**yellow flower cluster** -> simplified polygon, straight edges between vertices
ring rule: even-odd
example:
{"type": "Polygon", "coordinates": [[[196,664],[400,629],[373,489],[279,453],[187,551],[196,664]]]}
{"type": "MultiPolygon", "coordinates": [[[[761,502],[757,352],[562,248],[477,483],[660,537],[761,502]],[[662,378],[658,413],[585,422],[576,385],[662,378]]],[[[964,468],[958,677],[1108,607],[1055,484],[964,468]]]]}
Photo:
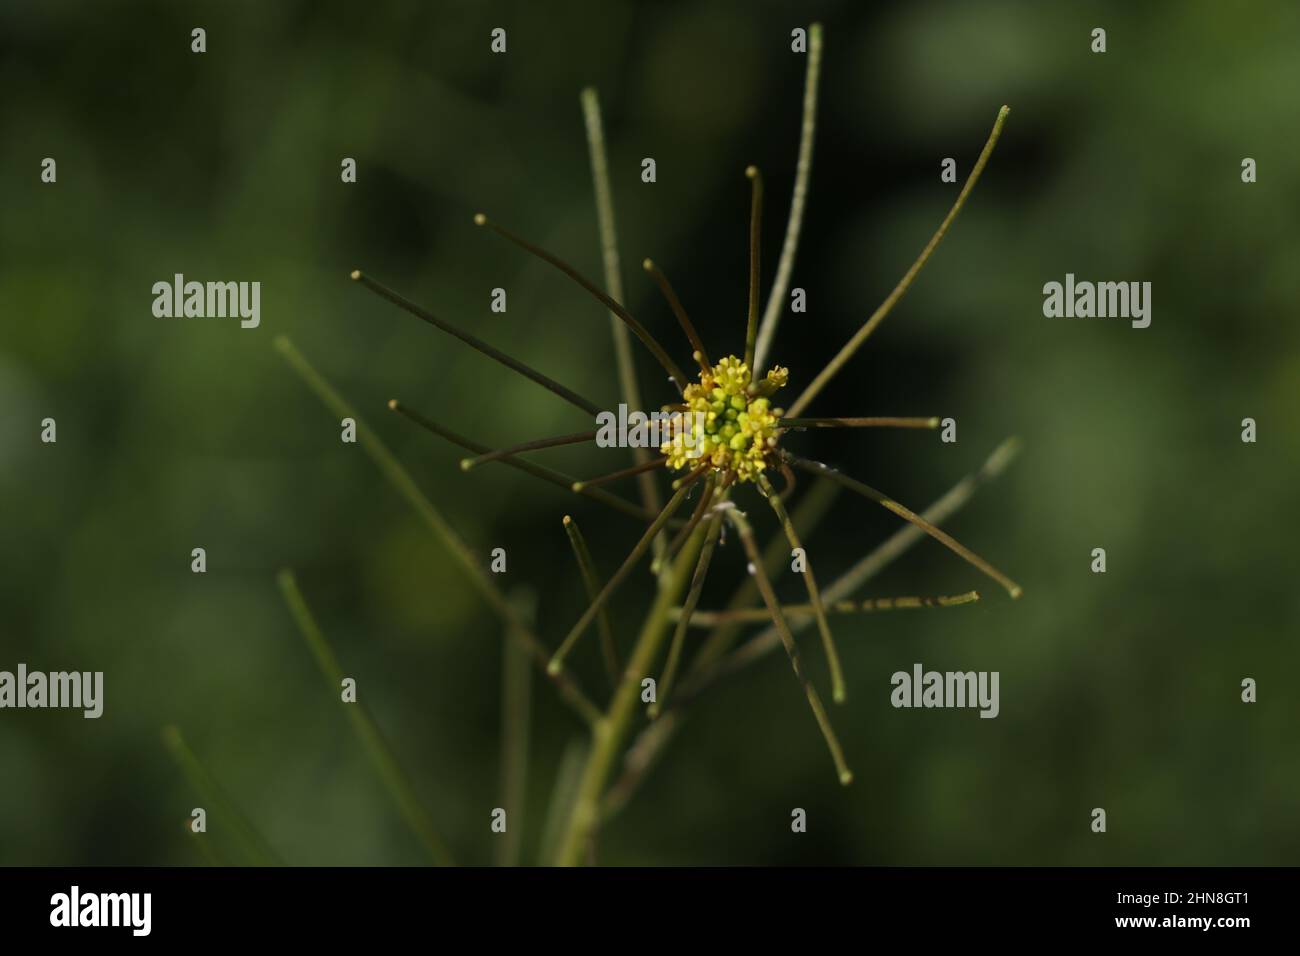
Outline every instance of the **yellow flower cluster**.
{"type": "Polygon", "coordinates": [[[675,417],[674,433],[661,447],[661,453],[668,456],[668,467],[674,470],[695,469],[707,460],[719,472],[733,471],[738,481],[752,481],[765,469],[777,443],[776,432],[778,418],[771,409],[769,395],[787,383],[788,371],[778,366],[769,372],[759,388],[750,393],[751,371],[746,364],[733,355],[720,360],[709,372],[701,372],[700,381],[687,386],[684,393],[686,411],[675,417]]]}

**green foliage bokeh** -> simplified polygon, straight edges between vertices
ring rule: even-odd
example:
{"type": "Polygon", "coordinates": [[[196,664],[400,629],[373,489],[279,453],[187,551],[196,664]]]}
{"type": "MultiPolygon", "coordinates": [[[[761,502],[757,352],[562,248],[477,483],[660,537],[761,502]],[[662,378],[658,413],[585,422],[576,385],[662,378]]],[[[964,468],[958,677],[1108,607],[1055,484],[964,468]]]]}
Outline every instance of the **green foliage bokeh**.
{"type": "MultiPolygon", "coordinates": [[[[537,595],[539,633],[554,644],[582,611],[584,594],[559,521],[573,513],[606,575],[636,539],[635,525],[506,468],[461,474],[458,452],[384,410],[392,396],[491,446],[586,427],[573,409],[347,281],[358,267],[603,404],[618,402],[607,317],[577,287],[470,223],[481,209],[597,276],[601,266],[578,90],[595,83],[605,108],[628,305],[685,360],[671,316],[636,263],[649,254],[669,273],[715,355],[743,347],[749,163],[766,173],[765,287],[775,268],[795,165],[804,59],[789,52],[790,29],[822,18],[826,47],[810,204],[793,283],[808,290],[809,313],[788,317],[774,351],[798,392],[892,288],[953,201],[939,161],[954,156],[963,180],[1003,102],[1014,110],[984,180],[914,289],[809,414],[955,416],[956,445],[929,433],[858,431],[797,436],[799,446],[921,509],[1014,433],[1025,449],[1008,475],[981,491],[950,529],[1026,587],[1014,605],[934,542],[922,542],[863,595],[985,592],[978,607],[836,619],[851,701],[833,715],[859,782],[841,789],[786,661],[777,654],[704,699],[644,789],[599,842],[602,863],[1294,864],[1300,850],[1295,559],[1300,253],[1294,4],[865,4],[419,3],[368,3],[35,4],[0,8],[0,536],[0,668],[104,670],[107,711],[97,722],[66,711],[0,711],[0,864],[184,864],[199,860],[180,827],[197,801],[159,742],[171,722],[285,858],[302,865],[423,861],[320,677],[276,590],[275,571],[289,567],[460,859],[490,861],[500,728],[501,629],[457,567],[270,346],[283,333],[361,410],[474,549],[508,548],[507,588],[537,595]],[[888,675],[919,660],[929,668],[1001,671],[1001,715],[891,709],[888,675]],[[1065,276],[1153,282],[1153,325],[1043,318],[1041,286],[1065,276]],[[262,282],[262,325],[152,317],[150,287],[173,276],[262,282]],[[488,32],[505,26],[510,52],[489,54],[488,32]],[[790,808],[809,810],[808,834],[790,834],[790,808]],[[58,419],[58,444],[39,444],[43,417],[58,419]],[[508,313],[488,311],[490,289],[508,289],[508,313]],[[1108,549],[1108,573],[1088,572],[1093,547],[1108,549]],[[1092,27],[1108,29],[1108,53],[1089,52],[1092,27]],[[43,157],[57,158],[58,184],[39,183],[43,157]],[[1097,805],[1110,815],[1104,838],[1087,827],[1097,805]],[[1245,416],[1260,422],[1257,445],[1238,439],[1245,416]],[[340,183],[342,157],[358,160],[358,183],[340,183]],[[1258,704],[1238,700],[1245,676],[1259,681],[1258,704]],[[207,29],[207,54],[189,52],[192,27],[207,29]],[[195,546],[207,548],[208,574],[189,573],[195,546]],[[657,159],[658,182],[640,183],[643,156],[657,159]],[[1258,160],[1259,183],[1240,182],[1245,156],[1258,160]]],[[[538,678],[523,846],[531,861],[562,750],[581,730],[538,678]]],[[[870,502],[844,499],[808,546],[827,581],[898,526],[870,502]]],[[[640,570],[614,605],[625,653],[651,588],[640,570]]],[[[595,448],[548,452],[546,462],[581,476],[612,470],[595,448]]],[[[733,541],[703,602],[716,608],[743,572],[733,541]]],[[[666,400],[662,373],[638,352],[646,394],[666,400]]],[[[577,654],[588,687],[600,687],[594,640],[577,654]]],[[[814,679],[825,685],[824,662],[808,640],[814,679]]]]}

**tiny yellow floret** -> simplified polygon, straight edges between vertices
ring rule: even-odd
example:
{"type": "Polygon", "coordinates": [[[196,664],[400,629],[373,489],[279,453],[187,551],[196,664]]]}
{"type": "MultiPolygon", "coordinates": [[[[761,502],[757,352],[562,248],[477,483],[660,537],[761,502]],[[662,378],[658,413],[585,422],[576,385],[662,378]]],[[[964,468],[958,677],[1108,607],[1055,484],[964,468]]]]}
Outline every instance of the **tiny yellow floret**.
{"type": "Polygon", "coordinates": [[[700,375],[699,381],[686,387],[683,397],[686,410],[673,417],[671,437],[661,445],[661,453],[668,457],[667,466],[673,470],[694,470],[707,461],[720,473],[733,472],[737,481],[753,481],[766,469],[775,453],[779,418],[772,409],[769,396],[788,382],[788,370],[778,367],[772,369],[758,388],[751,389],[751,370],[736,356],[728,356],[700,375]]]}

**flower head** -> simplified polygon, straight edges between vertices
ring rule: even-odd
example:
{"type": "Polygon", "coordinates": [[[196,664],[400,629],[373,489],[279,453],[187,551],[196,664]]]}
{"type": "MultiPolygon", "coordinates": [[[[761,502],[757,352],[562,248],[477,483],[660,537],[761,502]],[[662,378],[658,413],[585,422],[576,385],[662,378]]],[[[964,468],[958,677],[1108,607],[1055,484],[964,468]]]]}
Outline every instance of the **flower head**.
{"type": "Polygon", "coordinates": [[[698,382],[688,385],[683,393],[684,407],[673,419],[673,434],[661,447],[661,452],[668,457],[667,465],[672,470],[695,469],[706,461],[719,473],[732,473],[738,482],[752,481],[766,469],[777,447],[777,428],[781,410],[771,408],[770,395],[787,383],[789,373],[783,368],[774,368],[757,388],[751,388],[751,369],[736,356],[727,356],[707,370],[702,370],[698,382]]]}

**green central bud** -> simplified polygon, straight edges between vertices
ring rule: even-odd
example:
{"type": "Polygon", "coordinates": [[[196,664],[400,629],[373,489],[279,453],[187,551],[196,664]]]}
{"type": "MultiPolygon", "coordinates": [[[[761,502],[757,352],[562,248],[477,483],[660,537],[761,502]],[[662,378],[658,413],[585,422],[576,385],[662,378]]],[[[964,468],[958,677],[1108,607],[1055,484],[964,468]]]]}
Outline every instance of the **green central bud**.
{"type": "Polygon", "coordinates": [[[679,426],[674,436],[660,447],[668,458],[668,466],[674,470],[694,470],[707,461],[719,472],[733,472],[737,481],[752,481],[765,469],[776,447],[778,416],[771,408],[769,395],[785,385],[788,375],[786,370],[778,367],[769,372],[760,388],[750,390],[751,375],[749,367],[734,356],[727,356],[707,372],[701,372],[700,381],[688,386],[684,392],[685,412],[677,419],[679,426]],[[704,424],[697,434],[698,422],[704,424]]]}

